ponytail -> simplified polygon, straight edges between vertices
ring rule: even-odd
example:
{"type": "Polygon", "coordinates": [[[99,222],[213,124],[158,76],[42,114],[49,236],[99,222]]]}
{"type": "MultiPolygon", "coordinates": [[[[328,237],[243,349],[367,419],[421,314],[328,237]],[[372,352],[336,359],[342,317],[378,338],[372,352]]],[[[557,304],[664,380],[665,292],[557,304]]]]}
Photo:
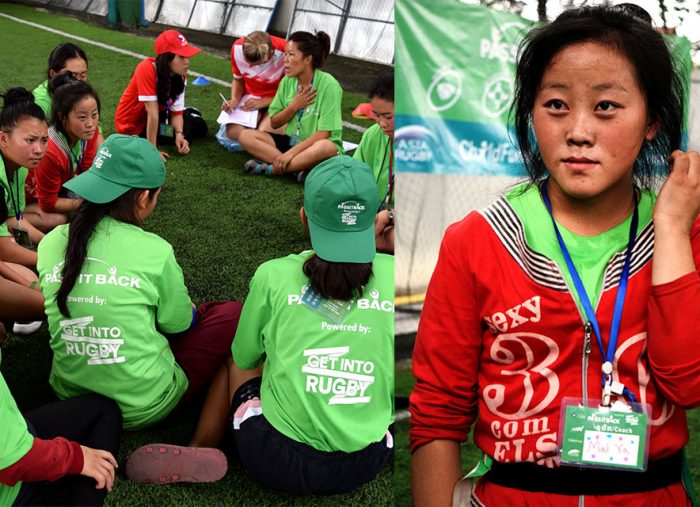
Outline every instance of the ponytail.
{"type": "Polygon", "coordinates": [[[0,130],[7,131],[12,130],[22,118],[27,117],[46,122],[46,117],[42,109],[34,102],[34,98],[32,94],[24,88],[9,88],[2,96],[4,100],[4,106],[0,114],[0,130]]]}
{"type": "Polygon", "coordinates": [[[302,272],[308,277],[311,288],[325,298],[346,301],[362,296],[363,288],[369,281],[372,275],[372,263],[340,263],[326,261],[314,254],[305,261],[302,272]]]}
{"type": "MultiPolygon", "coordinates": [[[[56,295],[56,300],[60,313],[69,318],[71,317],[67,304],[68,296],[74,287],[82,270],[87,254],[89,242],[97,226],[105,217],[109,216],[117,220],[139,226],[142,223],[135,212],[137,197],[144,190],[133,188],[111,202],[100,204],[87,201],[83,201],[70,224],[68,230],[68,239],[63,267],[61,284],[56,295]]],[[[149,189],[150,197],[154,195],[157,189],[149,189]]]]}
{"type": "Polygon", "coordinates": [[[242,45],[244,57],[247,62],[253,64],[265,62],[269,58],[272,53],[272,45],[270,37],[268,33],[261,31],[256,31],[249,34],[245,37],[242,45]]]}
{"type": "Polygon", "coordinates": [[[305,56],[312,55],[312,68],[317,69],[322,67],[330,54],[330,36],[326,33],[322,31],[317,32],[316,35],[303,31],[298,31],[290,35],[288,40],[296,43],[298,50],[305,56]]]}
{"type": "Polygon", "coordinates": [[[164,106],[169,99],[173,101],[184,91],[185,85],[183,77],[177,74],[172,74],[169,65],[176,55],[170,52],[166,52],[156,56],[156,82],[157,100],[159,104],[164,106]]]}

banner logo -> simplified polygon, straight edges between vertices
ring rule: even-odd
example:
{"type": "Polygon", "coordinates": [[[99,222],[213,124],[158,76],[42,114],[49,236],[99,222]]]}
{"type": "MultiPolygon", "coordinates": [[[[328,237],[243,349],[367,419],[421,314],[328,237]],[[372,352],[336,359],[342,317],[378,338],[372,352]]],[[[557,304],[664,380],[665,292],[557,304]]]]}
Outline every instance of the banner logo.
{"type": "Polygon", "coordinates": [[[457,71],[450,69],[441,69],[433,77],[432,82],[427,91],[427,101],[432,110],[439,112],[450,108],[458,101],[462,94],[462,77],[457,71]]]}

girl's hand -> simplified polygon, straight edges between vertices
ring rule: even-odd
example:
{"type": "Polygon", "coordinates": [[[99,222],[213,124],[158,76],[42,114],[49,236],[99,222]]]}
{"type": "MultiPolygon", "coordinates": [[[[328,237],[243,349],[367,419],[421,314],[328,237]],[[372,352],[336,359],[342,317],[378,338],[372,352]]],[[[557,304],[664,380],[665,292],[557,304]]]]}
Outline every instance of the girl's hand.
{"type": "Polygon", "coordinates": [[[297,91],[296,95],[290,104],[295,111],[305,108],[309,105],[314,103],[317,92],[317,89],[313,88],[310,84],[307,88],[302,88],[297,91]]]}
{"type": "Polygon", "coordinates": [[[221,109],[222,110],[228,113],[236,109],[237,103],[238,102],[232,99],[231,100],[222,102],[221,109]]]}
{"type": "Polygon", "coordinates": [[[700,212],[700,155],[696,152],[684,152],[677,150],[670,155],[671,163],[670,174],[660,190],[653,212],[653,218],[655,229],[662,228],[667,228],[688,237],[694,221],[700,212]]]}
{"type": "Polygon", "coordinates": [[[163,162],[166,162],[168,160],[169,156],[169,155],[167,152],[159,151],[159,153],[163,162]]]}
{"type": "Polygon", "coordinates": [[[288,166],[292,159],[293,159],[293,155],[289,152],[284,153],[277,158],[273,163],[273,170],[272,174],[277,175],[285,173],[288,166]]]}
{"type": "Polygon", "coordinates": [[[190,149],[189,144],[182,133],[175,134],[175,144],[177,149],[179,153],[183,155],[189,153],[190,149]]]}
{"type": "Polygon", "coordinates": [[[246,101],[240,108],[244,111],[258,110],[264,107],[262,99],[255,99],[251,98],[246,101]]]}
{"type": "Polygon", "coordinates": [[[111,452],[91,448],[80,445],[83,454],[84,464],[80,475],[90,477],[96,480],[96,489],[101,489],[106,487],[108,491],[111,491],[114,482],[115,474],[115,468],[119,467],[111,452]]]}

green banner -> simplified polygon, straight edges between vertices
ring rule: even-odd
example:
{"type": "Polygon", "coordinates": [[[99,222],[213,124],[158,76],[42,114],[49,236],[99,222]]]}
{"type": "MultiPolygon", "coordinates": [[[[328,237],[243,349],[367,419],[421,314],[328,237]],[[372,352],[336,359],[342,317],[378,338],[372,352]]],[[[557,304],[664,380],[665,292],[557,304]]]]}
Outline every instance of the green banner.
{"type": "MultiPolygon", "coordinates": [[[[395,118],[396,125],[394,146],[397,171],[479,175],[525,175],[521,157],[514,143],[508,120],[515,77],[515,64],[518,45],[533,23],[519,16],[476,5],[468,5],[455,0],[396,0],[396,48],[397,52],[395,118]]],[[[689,40],[674,37],[670,47],[683,66],[689,85],[691,65],[689,40]]]]}

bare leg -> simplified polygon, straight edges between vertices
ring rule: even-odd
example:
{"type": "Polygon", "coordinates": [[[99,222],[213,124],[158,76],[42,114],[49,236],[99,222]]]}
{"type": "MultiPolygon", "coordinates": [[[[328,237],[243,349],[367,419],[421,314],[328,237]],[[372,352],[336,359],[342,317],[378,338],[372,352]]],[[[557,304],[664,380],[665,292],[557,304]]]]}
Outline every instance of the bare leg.
{"type": "Polygon", "coordinates": [[[229,139],[233,141],[238,141],[240,134],[247,128],[237,124],[228,124],[226,128],[226,134],[229,139]]]}
{"type": "Polygon", "coordinates": [[[251,370],[243,370],[237,367],[230,356],[224,365],[219,369],[210,386],[194,435],[189,445],[191,447],[216,447],[222,439],[226,430],[232,397],[241,385],[251,379],[262,376],[262,367],[251,370]]]}
{"type": "MultiPolygon", "coordinates": [[[[41,292],[37,290],[28,288],[8,280],[0,277],[0,318],[5,319],[11,319],[21,321],[42,320],[45,318],[44,311],[44,298],[41,292]]],[[[21,272],[22,275],[31,280],[37,280],[36,276],[28,269],[14,264],[8,264],[8,266],[20,272],[20,267],[28,270],[31,275],[21,272]]]]}
{"type": "Polygon", "coordinates": [[[239,134],[239,144],[250,154],[255,158],[264,162],[271,163],[275,160],[282,154],[275,146],[273,138],[267,133],[256,130],[246,129],[239,134]]]}
{"type": "Polygon", "coordinates": [[[223,437],[226,427],[228,417],[230,401],[229,388],[229,364],[232,358],[229,358],[226,363],[220,367],[210,385],[198,422],[194,435],[189,445],[191,447],[216,447],[220,442],[223,437]]]}
{"type": "Polygon", "coordinates": [[[292,159],[286,169],[287,173],[297,172],[315,167],[317,164],[338,154],[338,148],[333,142],[327,139],[323,139],[314,143],[314,144],[297,155],[292,159]]]}
{"type": "Polygon", "coordinates": [[[46,233],[59,225],[65,224],[67,221],[66,215],[59,213],[46,213],[36,204],[31,204],[26,206],[25,210],[23,215],[26,221],[42,232],[46,233]]]}

